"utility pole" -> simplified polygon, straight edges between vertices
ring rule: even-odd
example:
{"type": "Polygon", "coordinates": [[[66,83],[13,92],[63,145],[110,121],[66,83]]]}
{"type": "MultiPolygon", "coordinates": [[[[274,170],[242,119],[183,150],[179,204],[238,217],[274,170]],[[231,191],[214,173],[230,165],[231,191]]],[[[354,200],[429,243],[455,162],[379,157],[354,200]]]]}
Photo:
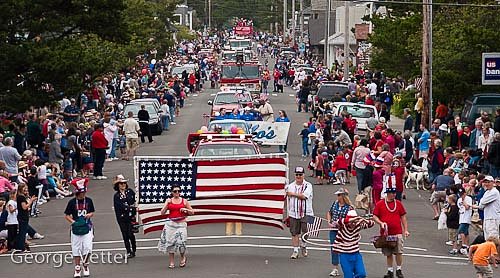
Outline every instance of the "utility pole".
{"type": "Polygon", "coordinates": [[[324,38],[325,36],[324,49],[324,64],[327,68],[331,68],[328,62],[329,56],[329,42],[330,28],[331,4],[331,0],[327,0],[326,3],[327,6],[325,10],[325,33],[324,38]]]}
{"type": "Polygon", "coordinates": [[[211,18],[212,14],[211,16],[212,10],[212,0],[208,0],[208,28],[211,29],[211,20],[212,20],[211,18]]]}
{"type": "Polygon", "coordinates": [[[283,34],[284,40],[286,39],[287,31],[287,1],[289,0],[283,0],[283,34]]]}
{"type": "Polygon", "coordinates": [[[350,21],[349,14],[349,2],[345,0],[344,4],[345,12],[344,18],[345,16],[344,22],[345,26],[344,27],[344,38],[345,36],[344,45],[344,69],[343,80],[346,81],[349,77],[349,62],[350,50],[349,46],[350,30],[349,25],[350,21]]]}
{"type": "Polygon", "coordinates": [[[304,30],[304,11],[303,13],[304,7],[304,0],[300,0],[300,38],[299,36],[300,42],[303,42],[304,30]]]}
{"type": "Polygon", "coordinates": [[[292,0],[292,10],[291,14],[292,18],[292,30],[291,32],[293,45],[295,45],[296,39],[295,41],[296,29],[296,1],[294,0],[292,0]]]}
{"type": "Polygon", "coordinates": [[[421,92],[424,103],[424,107],[422,115],[422,123],[426,125],[427,128],[429,128],[431,123],[432,117],[431,94],[431,77],[430,62],[431,64],[430,55],[431,44],[430,36],[430,32],[429,32],[432,27],[431,20],[431,8],[430,4],[432,0],[423,0],[423,29],[422,62],[422,87],[421,92]]]}

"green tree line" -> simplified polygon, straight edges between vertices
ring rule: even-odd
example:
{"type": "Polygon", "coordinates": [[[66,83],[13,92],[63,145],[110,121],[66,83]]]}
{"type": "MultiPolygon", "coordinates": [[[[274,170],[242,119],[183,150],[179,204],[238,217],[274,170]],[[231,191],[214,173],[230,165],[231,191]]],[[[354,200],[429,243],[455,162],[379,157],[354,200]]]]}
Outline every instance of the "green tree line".
{"type": "Polygon", "coordinates": [[[149,49],[156,48],[160,54],[172,44],[166,25],[176,5],[176,0],[2,0],[0,4],[0,74],[0,111],[20,112],[30,107],[47,105],[61,97],[60,92],[70,97],[78,95],[84,88],[84,78],[87,76],[93,79],[103,74],[123,69],[134,64],[136,56],[149,49]]]}
{"type": "MultiPolygon", "coordinates": [[[[433,6],[433,91],[435,99],[451,101],[460,104],[464,98],[477,92],[486,91],[500,92],[499,86],[481,86],[481,65],[483,52],[500,52],[500,7],[444,6],[433,6]]],[[[369,39],[373,46],[371,67],[385,72],[387,76],[401,76],[407,79],[412,79],[421,74],[422,48],[422,5],[383,4],[387,6],[388,13],[384,16],[377,15],[372,18],[374,30],[369,39]]],[[[460,2],[483,4],[496,4],[495,1],[476,0],[460,2]]],[[[456,1],[433,1],[442,2],[456,3],[456,1]]]]}

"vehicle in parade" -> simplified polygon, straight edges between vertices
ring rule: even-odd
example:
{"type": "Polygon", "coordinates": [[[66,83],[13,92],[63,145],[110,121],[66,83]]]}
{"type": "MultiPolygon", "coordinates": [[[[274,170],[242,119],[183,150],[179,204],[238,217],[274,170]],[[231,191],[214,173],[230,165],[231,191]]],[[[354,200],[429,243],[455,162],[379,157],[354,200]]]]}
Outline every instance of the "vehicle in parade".
{"type": "Polygon", "coordinates": [[[144,105],[146,110],[147,110],[150,117],[149,124],[151,131],[152,135],[159,135],[162,133],[163,129],[161,122],[161,115],[163,111],[161,111],[157,103],[159,101],[156,99],[142,99],[138,100],[134,100],[129,103],[125,106],[123,111],[123,115],[127,116],[129,111],[133,112],[134,118],[136,120],[138,120],[138,113],[141,108],[141,105],[144,105]]]}
{"type": "Polygon", "coordinates": [[[216,112],[220,112],[223,107],[228,115],[234,109],[241,109],[245,107],[250,103],[252,103],[252,97],[248,91],[240,90],[242,91],[230,90],[224,90],[217,93],[214,100],[208,100],[208,105],[211,105],[211,109],[210,116],[211,118],[215,117],[216,112]]]}
{"type": "Polygon", "coordinates": [[[208,126],[208,130],[211,132],[217,132],[218,130],[230,132],[234,131],[234,127],[237,130],[242,130],[246,133],[244,134],[249,134],[249,127],[245,120],[227,119],[223,119],[225,120],[216,120],[210,121],[209,125],[208,126]]]}
{"type": "Polygon", "coordinates": [[[339,116],[343,113],[347,113],[352,115],[352,119],[356,120],[357,123],[356,128],[356,134],[366,134],[367,130],[366,119],[370,118],[372,113],[374,114],[376,119],[378,120],[378,112],[376,107],[372,105],[368,105],[349,102],[335,102],[331,105],[332,111],[333,116],[339,116]]]}
{"type": "Polygon", "coordinates": [[[172,76],[177,76],[179,79],[182,75],[182,72],[186,71],[188,73],[195,70],[196,69],[196,65],[194,64],[184,64],[184,65],[176,67],[173,67],[171,71],[172,76]]]}
{"type": "Polygon", "coordinates": [[[260,92],[261,88],[260,79],[260,66],[258,62],[242,62],[226,62],[221,65],[221,75],[220,82],[221,86],[243,86],[247,88],[250,92],[260,92]]]}
{"type": "Polygon", "coordinates": [[[222,54],[222,61],[227,62],[236,62],[237,57],[238,53],[244,54],[243,55],[243,61],[245,62],[249,62],[255,59],[252,51],[250,50],[239,51],[229,50],[224,50],[222,54]]]}
{"type": "Polygon", "coordinates": [[[228,40],[228,45],[229,49],[234,51],[243,50],[241,51],[247,50],[251,50],[252,46],[252,41],[251,39],[241,38],[234,38],[228,40]]]}
{"type": "Polygon", "coordinates": [[[239,156],[244,156],[260,154],[260,150],[257,144],[252,141],[252,135],[247,135],[243,134],[239,135],[229,134],[201,134],[201,139],[193,150],[192,155],[196,157],[216,157],[239,156]]]}

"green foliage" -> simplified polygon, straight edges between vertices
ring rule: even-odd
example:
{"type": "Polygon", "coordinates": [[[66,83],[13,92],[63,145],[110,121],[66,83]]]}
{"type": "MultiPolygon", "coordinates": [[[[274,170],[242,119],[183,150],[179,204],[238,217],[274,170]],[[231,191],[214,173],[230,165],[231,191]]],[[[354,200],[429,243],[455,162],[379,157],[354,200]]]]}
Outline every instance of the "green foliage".
{"type": "Polygon", "coordinates": [[[58,93],[62,91],[69,96],[75,96],[85,88],[83,79],[87,74],[93,79],[103,74],[121,69],[133,65],[135,56],[154,47],[161,53],[171,45],[170,35],[165,26],[176,4],[175,0],[157,0],[153,2],[146,0],[83,0],[77,1],[63,0],[5,0],[0,3],[0,67],[0,76],[4,79],[0,83],[0,111],[20,112],[31,106],[42,106],[50,104],[62,96],[58,93]]]}
{"type": "Polygon", "coordinates": [[[414,90],[410,90],[408,91],[402,91],[399,95],[395,96],[394,104],[391,107],[391,114],[395,114],[396,116],[400,117],[403,115],[403,111],[405,108],[409,108],[412,112],[416,102],[415,96],[415,92],[414,90]]]}
{"type": "Polygon", "coordinates": [[[177,40],[181,41],[184,40],[192,40],[196,38],[196,34],[190,31],[188,27],[187,26],[175,25],[175,29],[176,27],[178,29],[177,36],[177,40]]]}
{"type": "MultiPolygon", "coordinates": [[[[434,99],[460,102],[464,98],[478,91],[500,91],[499,87],[481,86],[481,56],[483,52],[499,52],[500,34],[497,29],[500,25],[499,8],[459,7],[440,7],[434,6],[433,22],[433,93],[434,99]]],[[[393,10],[384,18],[377,16],[373,17],[374,31],[368,40],[373,44],[374,48],[371,64],[371,68],[384,70],[388,76],[400,76],[409,79],[421,74],[422,24],[422,6],[403,6],[389,5],[393,10]]],[[[472,3],[493,3],[493,1],[478,1],[472,3]]],[[[443,2],[455,2],[453,1],[439,1],[443,2]]]]}

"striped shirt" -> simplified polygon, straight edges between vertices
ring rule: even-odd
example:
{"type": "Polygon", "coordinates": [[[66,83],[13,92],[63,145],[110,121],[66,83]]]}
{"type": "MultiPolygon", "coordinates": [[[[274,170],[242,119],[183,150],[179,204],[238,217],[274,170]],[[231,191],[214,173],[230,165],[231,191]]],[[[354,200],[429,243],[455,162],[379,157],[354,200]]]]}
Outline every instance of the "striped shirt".
{"type": "Polygon", "coordinates": [[[338,227],[338,232],[334,243],[333,244],[333,251],[340,253],[355,253],[359,252],[359,242],[361,238],[360,232],[361,230],[373,227],[375,223],[373,220],[369,220],[359,217],[353,220],[348,224],[344,224],[344,219],[340,219],[337,223],[338,227]]]}
{"type": "Polygon", "coordinates": [[[295,219],[299,219],[303,218],[306,214],[307,210],[307,200],[312,198],[312,184],[304,180],[301,185],[297,185],[295,181],[285,187],[285,196],[287,192],[300,193],[304,195],[307,199],[302,200],[297,197],[293,196],[287,196],[287,204],[288,216],[295,219]]]}

